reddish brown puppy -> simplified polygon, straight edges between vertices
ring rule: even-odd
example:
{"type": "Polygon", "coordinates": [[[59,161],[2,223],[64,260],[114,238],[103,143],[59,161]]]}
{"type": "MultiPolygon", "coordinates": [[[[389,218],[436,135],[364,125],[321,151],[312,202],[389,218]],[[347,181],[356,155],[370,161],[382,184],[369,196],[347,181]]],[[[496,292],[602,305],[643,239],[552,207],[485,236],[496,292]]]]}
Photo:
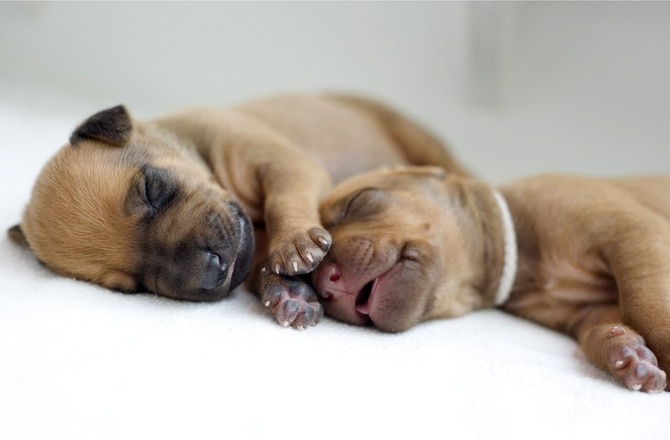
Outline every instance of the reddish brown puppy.
{"type": "Polygon", "coordinates": [[[356,325],[373,325],[384,331],[400,332],[429,319],[456,317],[478,309],[497,306],[509,312],[576,337],[588,358],[631,390],[654,392],[666,389],[666,375],[670,367],[670,177],[645,177],[615,180],[562,176],[541,176],[513,182],[496,189],[480,181],[428,167],[409,168],[374,172],[355,177],[336,187],[321,206],[322,221],[333,237],[334,246],[311,278],[328,315],[356,325]]]}

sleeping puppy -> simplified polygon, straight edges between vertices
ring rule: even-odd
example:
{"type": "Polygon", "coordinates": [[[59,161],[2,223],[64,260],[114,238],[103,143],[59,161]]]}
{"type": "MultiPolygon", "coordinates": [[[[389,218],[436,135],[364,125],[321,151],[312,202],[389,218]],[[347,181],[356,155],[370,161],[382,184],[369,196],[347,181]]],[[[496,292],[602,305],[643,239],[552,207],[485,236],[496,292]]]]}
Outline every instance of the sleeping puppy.
{"type": "MultiPolygon", "coordinates": [[[[229,109],[199,108],[144,122],[133,119],[122,105],[93,114],[73,131],[68,144],[62,147],[40,172],[21,223],[10,229],[10,238],[29,247],[40,261],[60,275],[81,279],[123,292],[149,291],[170,298],[198,301],[220,300],[246,279],[252,267],[255,250],[258,267],[269,267],[275,276],[305,274],[319,265],[332,240],[319,221],[318,204],[334,182],[381,165],[404,163],[435,163],[454,171],[460,170],[439,142],[410,121],[379,104],[359,98],[341,96],[287,95],[245,103],[229,109]]],[[[266,283],[256,289],[267,301],[271,298],[273,315],[283,324],[298,326],[314,324],[323,313],[315,295],[290,296],[266,283]]]]}
{"type": "Polygon", "coordinates": [[[658,393],[666,388],[666,374],[670,369],[670,177],[645,177],[614,180],[548,175],[513,182],[496,189],[475,179],[453,175],[432,167],[411,167],[363,174],[338,185],[321,205],[321,220],[332,236],[333,245],[325,259],[312,276],[312,283],[322,300],[326,313],[349,324],[373,325],[383,331],[400,332],[426,320],[459,316],[478,309],[498,306],[505,310],[576,338],[589,360],[630,389],[658,393]]]}

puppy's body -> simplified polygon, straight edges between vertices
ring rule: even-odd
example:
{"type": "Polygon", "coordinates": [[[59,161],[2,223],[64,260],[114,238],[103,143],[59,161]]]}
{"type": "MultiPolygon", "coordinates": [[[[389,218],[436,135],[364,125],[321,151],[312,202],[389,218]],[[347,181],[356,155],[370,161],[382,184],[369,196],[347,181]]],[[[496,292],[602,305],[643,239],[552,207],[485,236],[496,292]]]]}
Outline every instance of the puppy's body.
{"type": "MultiPolygon", "coordinates": [[[[518,255],[518,267],[509,299],[502,304],[502,309],[576,337],[589,359],[631,389],[659,391],[666,387],[666,372],[670,371],[670,196],[670,177],[601,180],[566,176],[543,176],[510,183],[500,188],[513,219],[518,255]]],[[[353,178],[336,188],[322,205],[322,220],[333,236],[334,246],[312,278],[327,313],[353,324],[372,324],[386,331],[401,331],[428,319],[455,317],[476,309],[494,306],[505,263],[505,245],[503,215],[490,186],[472,179],[444,175],[438,170],[411,168],[392,172],[376,172],[353,178]]]]}
{"type": "Polygon", "coordinates": [[[518,272],[510,299],[503,305],[503,309],[572,335],[579,341],[587,356],[597,365],[614,376],[631,389],[658,391],[666,386],[666,373],[670,371],[670,229],[670,177],[651,177],[615,180],[597,180],[569,177],[554,176],[524,180],[501,187],[517,225],[519,260],[518,272]]]}
{"type": "MultiPolygon", "coordinates": [[[[270,268],[275,277],[308,273],[319,263],[331,243],[329,233],[321,227],[317,204],[330,188],[331,178],[337,181],[373,167],[406,163],[436,163],[452,170],[458,169],[442,145],[417,126],[382,105],[359,98],[309,95],[288,95],[250,102],[229,109],[199,108],[144,122],[133,120],[121,105],[95,114],[76,128],[67,144],[47,163],[37,180],[20,226],[10,229],[10,236],[27,244],[41,261],[60,274],[97,283],[109,288],[128,292],[148,290],[172,298],[204,301],[221,299],[248,276],[254,253],[253,225],[257,228],[257,265],[270,268]]],[[[322,310],[314,295],[296,298],[283,291],[278,297],[274,289],[271,296],[272,310],[278,320],[298,326],[316,323],[322,310]]],[[[253,283],[265,299],[270,285],[253,283]]]]}

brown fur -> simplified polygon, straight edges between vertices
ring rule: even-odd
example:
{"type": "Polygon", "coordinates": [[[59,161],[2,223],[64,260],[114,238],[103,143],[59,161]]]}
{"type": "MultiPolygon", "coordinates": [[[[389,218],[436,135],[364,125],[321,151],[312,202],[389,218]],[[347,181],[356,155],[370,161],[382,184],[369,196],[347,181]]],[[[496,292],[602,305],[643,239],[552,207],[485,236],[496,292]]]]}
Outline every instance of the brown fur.
{"type": "Polygon", "coordinates": [[[321,261],[330,244],[330,235],[321,225],[317,206],[334,182],[373,168],[408,163],[418,150],[441,166],[458,168],[443,146],[420,127],[385,106],[360,98],[295,94],[252,101],[228,109],[196,108],[149,121],[133,120],[122,105],[94,114],[75,129],[69,141],[44,167],[37,180],[20,225],[11,228],[8,235],[17,242],[28,245],[41,261],[58,273],[126,292],[149,291],[172,298],[203,301],[220,299],[242,282],[251,270],[255,235],[258,249],[252,283],[280,322],[300,327],[317,322],[323,311],[312,291],[298,297],[256,281],[261,266],[277,279],[308,273],[321,261]]]}
{"type": "MultiPolygon", "coordinates": [[[[665,389],[670,360],[670,177],[601,180],[567,176],[541,176],[507,184],[501,188],[513,217],[518,242],[519,264],[511,296],[502,309],[575,337],[590,360],[629,388],[653,392],[665,389]]],[[[492,188],[474,179],[450,175],[439,178],[419,168],[363,174],[335,188],[321,206],[322,220],[331,233],[335,244],[312,278],[328,314],[354,324],[372,324],[385,331],[401,331],[428,319],[453,317],[480,308],[491,307],[504,262],[501,214],[492,195],[492,188]]]]}

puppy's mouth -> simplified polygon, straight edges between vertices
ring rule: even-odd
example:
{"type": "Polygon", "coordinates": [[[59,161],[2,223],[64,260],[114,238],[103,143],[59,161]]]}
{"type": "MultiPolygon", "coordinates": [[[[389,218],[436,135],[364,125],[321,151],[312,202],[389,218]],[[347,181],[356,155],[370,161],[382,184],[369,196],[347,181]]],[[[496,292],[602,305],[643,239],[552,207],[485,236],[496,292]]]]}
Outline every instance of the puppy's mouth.
{"type": "Polygon", "coordinates": [[[400,264],[395,263],[388,271],[364,284],[356,296],[354,307],[357,313],[371,324],[375,325],[375,318],[378,318],[380,311],[381,303],[386,293],[391,286],[394,278],[400,269],[400,264]]]}
{"type": "Polygon", "coordinates": [[[355,276],[342,269],[338,264],[330,262],[322,265],[315,272],[312,278],[316,289],[323,302],[326,312],[337,318],[355,325],[371,325],[376,326],[375,320],[383,315],[384,304],[387,291],[393,284],[393,279],[400,268],[397,263],[386,269],[381,268],[372,278],[355,276]]]}
{"type": "Polygon", "coordinates": [[[240,239],[237,248],[233,251],[212,252],[208,264],[208,270],[202,282],[202,300],[216,300],[226,295],[241,284],[249,274],[255,249],[255,241],[251,221],[238,205],[233,205],[237,218],[236,236],[240,239]],[[230,255],[227,259],[221,256],[225,254],[230,255]]]}
{"type": "Polygon", "coordinates": [[[206,290],[212,290],[220,287],[227,281],[229,273],[229,264],[223,261],[220,255],[216,253],[208,252],[206,258],[206,270],[201,282],[201,287],[206,290]]]}
{"type": "Polygon", "coordinates": [[[377,293],[375,288],[377,285],[380,277],[378,277],[365,284],[356,296],[355,303],[355,308],[357,312],[369,317],[372,305],[373,293],[377,293]]]}
{"type": "Polygon", "coordinates": [[[232,290],[240,285],[247,277],[250,271],[255,249],[255,240],[250,218],[240,210],[239,215],[240,241],[237,256],[235,261],[234,270],[231,279],[230,290],[232,290]]]}
{"type": "Polygon", "coordinates": [[[337,319],[351,324],[364,326],[371,325],[384,331],[395,331],[403,326],[405,316],[415,312],[407,308],[405,299],[414,295],[408,291],[414,283],[407,275],[407,267],[403,261],[395,261],[389,266],[378,267],[373,273],[362,274],[355,270],[351,270],[331,261],[321,265],[314,274],[312,278],[316,291],[322,299],[326,314],[337,319]]]}

